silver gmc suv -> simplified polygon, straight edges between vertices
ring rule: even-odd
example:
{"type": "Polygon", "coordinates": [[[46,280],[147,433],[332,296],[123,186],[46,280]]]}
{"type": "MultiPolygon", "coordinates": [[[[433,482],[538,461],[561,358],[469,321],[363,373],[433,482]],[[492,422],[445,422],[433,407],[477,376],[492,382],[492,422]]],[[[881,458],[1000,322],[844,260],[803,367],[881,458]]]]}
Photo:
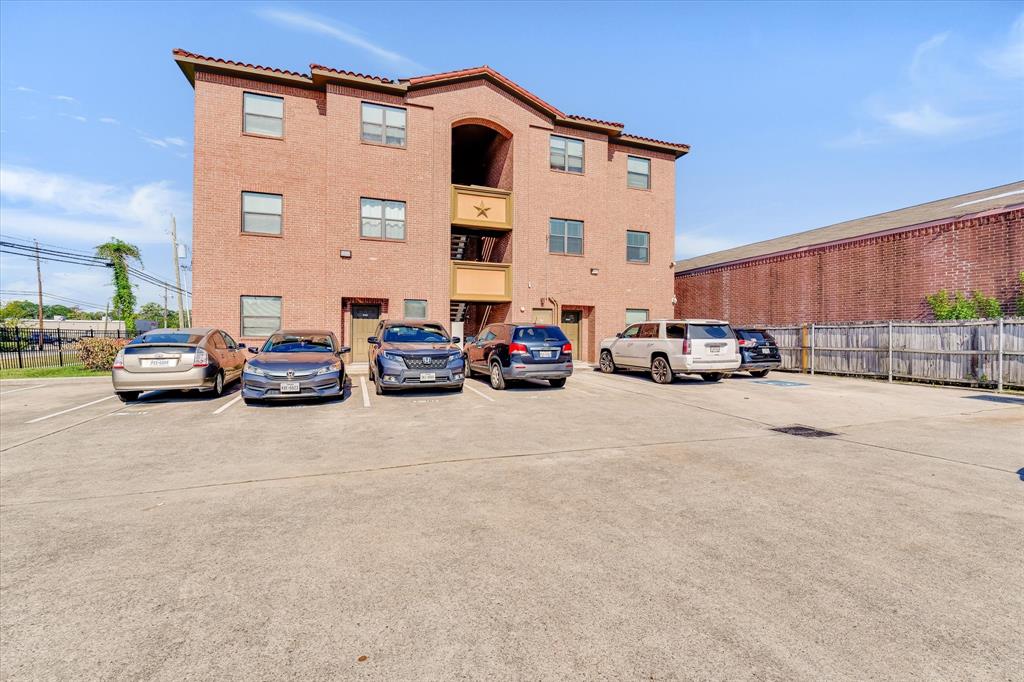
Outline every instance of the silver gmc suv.
{"type": "Polygon", "coordinates": [[[715,382],[739,369],[741,361],[736,335],[727,321],[702,320],[656,320],[633,324],[614,337],[601,341],[600,368],[602,372],[611,373],[621,369],[650,371],[653,381],[666,385],[673,381],[675,374],[698,374],[706,381],[715,382]]]}

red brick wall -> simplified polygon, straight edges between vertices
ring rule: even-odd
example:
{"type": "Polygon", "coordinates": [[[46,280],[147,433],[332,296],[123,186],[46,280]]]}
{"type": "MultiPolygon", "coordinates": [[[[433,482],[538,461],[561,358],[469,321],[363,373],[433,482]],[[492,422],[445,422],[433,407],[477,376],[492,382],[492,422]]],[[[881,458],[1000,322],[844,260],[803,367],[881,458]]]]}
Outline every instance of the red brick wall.
{"type": "Polygon", "coordinates": [[[996,213],[811,249],[798,253],[766,257],[748,262],[722,266],[692,273],[679,273],[675,279],[676,304],[675,313],[678,317],[726,319],[736,324],[777,324],[931,318],[931,314],[924,297],[944,288],[950,291],[977,291],[998,297],[1007,312],[1012,311],[1019,288],[1017,276],[1024,267],[1024,208],[996,213]]]}
{"type": "MultiPolygon", "coordinates": [[[[195,82],[194,279],[194,316],[197,324],[219,326],[239,337],[241,294],[282,296],[284,326],[325,328],[349,339],[344,299],[384,299],[392,316],[402,315],[403,299],[427,299],[429,316],[448,325],[450,270],[450,141],[453,122],[479,118],[493,121],[513,134],[506,169],[513,196],[514,227],[501,259],[513,264],[513,300],[506,313],[508,321],[528,319],[534,307],[551,307],[543,299],[591,310],[591,330],[596,340],[622,330],[626,308],[648,308],[654,318],[672,315],[672,260],[674,248],[675,160],[672,155],[612,143],[602,134],[554,126],[552,120],[489,82],[478,80],[413,91],[402,97],[327,84],[325,92],[314,92],[197,71],[195,82]],[[407,148],[399,149],[360,142],[360,101],[379,101],[407,108],[407,148]],[[406,201],[407,239],[404,243],[360,239],[359,200],[360,196],[406,201]],[[285,99],[284,140],[242,135],[242,94],[246,89],[280,95],[285,99]],[[240,231],[240,192],[250,190],[284,195],[284,228],[280,238],[245,234],[240,231]],[[586,139],[584,176],[549,170],[548,136],[553,132],[586,139]],[[548,254],[548,221],[551,216],[585,221],[584,257],[548,254]],[[652,190],[643,192],[626,187],[627,153],[652,159],[652,190]],[[639,229],[651,232],[651,263],[639,265],[626,262],[626,229],[639,229]],[[339,249],[352,250],[352,259],[339,259],[339,249]]],[[[595,341],[587,341],[579,356],[593,360],[595,341]]]]}

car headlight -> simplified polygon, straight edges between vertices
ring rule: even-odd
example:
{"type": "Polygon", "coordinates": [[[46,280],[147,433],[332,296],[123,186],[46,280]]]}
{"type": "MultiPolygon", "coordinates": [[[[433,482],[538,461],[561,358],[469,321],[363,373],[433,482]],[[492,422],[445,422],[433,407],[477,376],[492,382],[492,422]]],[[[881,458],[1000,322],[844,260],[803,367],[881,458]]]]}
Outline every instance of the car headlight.
{"type": "Polygon", "coordinates": [[[388,351],[385,351],[380,354],[386,359],[395,362],[402,362],[402,356],[396,353],[388,351]]]}
{"type": "Polygon", "coordinates": [[[266,371],[256,366],[246,364],[244,369],[244,373],[253,375],[258,376],[267,376],[266,371]]]}
{"type": "Polygon", "coordinates": [[[336,363],[331,365],[325,366],[318,369],[315,374],[320,375],[327,374],[331,372],[340,371],[341,367],[341,363],[336,363]]]}

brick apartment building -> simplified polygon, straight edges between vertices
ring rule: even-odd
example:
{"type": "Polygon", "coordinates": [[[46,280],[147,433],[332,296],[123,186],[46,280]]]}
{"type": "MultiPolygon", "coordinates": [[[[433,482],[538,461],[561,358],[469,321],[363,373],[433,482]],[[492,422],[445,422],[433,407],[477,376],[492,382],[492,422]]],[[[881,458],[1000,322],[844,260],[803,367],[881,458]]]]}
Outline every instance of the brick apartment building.
{"type": "Polygon", "coordinates": [[[309,75],[173,51],[173,57],[195,89],[195,143],[193,245],[194,318],[197,324],[221,326],[245,341],[256,341],[279,326],[331,329],[354,348],[353,361],[365,359],[366,339],[380,317],[426,318],[451,324],[453,335],[472,335],[485,323],[526,320],[558,322],[576,344],[578,358],[593,360],[599,339],[620,330],[628,320],[672,315],[676,161],[689,147],[624,133],[622,124],[566,114],[487,66],[396,81],[311,64],[309,75]]]}
{"type": "Polygon", "coordinates": [[[1020,287],[1017,274],[1024,269],[1024,181],[751,244],[676,262],[676,316],[722,318],[737,324],[780,324],[929,319],[932,315],[924,297],[942,290],[965,292],[977,291],[998,298],[1006,312],[1013,312],[1020,287]]]}

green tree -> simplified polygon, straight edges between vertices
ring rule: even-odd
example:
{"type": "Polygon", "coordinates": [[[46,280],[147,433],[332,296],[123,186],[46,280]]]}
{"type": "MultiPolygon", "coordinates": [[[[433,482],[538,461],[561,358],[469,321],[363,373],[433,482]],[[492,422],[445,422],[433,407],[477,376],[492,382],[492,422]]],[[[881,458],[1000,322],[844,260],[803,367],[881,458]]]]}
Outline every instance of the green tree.
{"type": "MultiPolygon", "coordinates": [[[[150,320],[162,325],[164,317],[164,310],[163,305],[155,302],[148,302],[140,307],[137,315],[137,319],[150,320]]],[[[177,312],[173,310],[168,309],[167,313],[168,325],[172,326],[176,326],[177,322],[177,312]]]]}
{"type": "Polygon", "coordinates": [[[141,267],[142,263],[140,251],[138,247],[113,237],[109,242],[97,246],[95,250],[97,256],[110,261],[112,268],[112,281],[115,289],[112,308],[113,317],[124,321],[128,332],[134,333],[135,306],[136,300],[129,277],[128,269],[130,263],[137,262],[141,267]]]}
{"type": "Polygon", "coordinates": [[[0,309],[0,319],[8,320],[15,319],[34,319],[38,317],[37,312],[38,308],[37,304],[24,300],[14,300],[9,302],[0,309]]]}
{"type": "Polygon", "coordinates": [[[974,291],[969,297],[959,291],[952,296],[944,289],[935,294],[926,296],[926,300],[937,320],[965,320],[983,318],[997,318],[1002,316],[1002,309],[999,301],[995,297],[987,296],[978,291],[974,291]]]}

